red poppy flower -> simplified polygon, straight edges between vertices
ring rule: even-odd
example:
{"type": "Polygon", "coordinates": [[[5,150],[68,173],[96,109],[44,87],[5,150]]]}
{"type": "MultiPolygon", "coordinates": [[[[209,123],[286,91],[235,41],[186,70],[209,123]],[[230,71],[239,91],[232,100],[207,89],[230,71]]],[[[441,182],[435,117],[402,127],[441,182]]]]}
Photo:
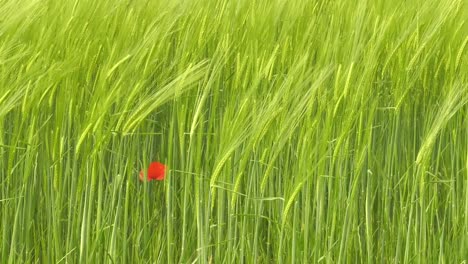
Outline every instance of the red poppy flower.
{"type": "MultiPolygon", "coordinates": [[[[159,162],[152,162],[149,166],[147,173],[147,181],[156,180],[160,181],[165,179],[166,166],[165,165],[159,162]]],[[[144,176],[144,170],[140,171],[139,177],[141,181],[145,181],[144,176]]]]}

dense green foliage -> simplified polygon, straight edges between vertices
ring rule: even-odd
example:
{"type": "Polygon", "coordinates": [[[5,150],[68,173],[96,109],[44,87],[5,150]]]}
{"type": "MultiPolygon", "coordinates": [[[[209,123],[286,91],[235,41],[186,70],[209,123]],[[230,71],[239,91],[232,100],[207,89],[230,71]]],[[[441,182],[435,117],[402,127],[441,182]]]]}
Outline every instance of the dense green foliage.
{"type": "Polygon", "coordinates": [[[468,4],[465,0],[364,1],[278,0],[202,1],[96,0],[69,1],[49,0],[0,0],[0,263],[399,263],[459,263],[468,261],[468,4]],[[137,173],[155,159],[167,164],[171,170],[163,182],[139,182],[137,173]]]}

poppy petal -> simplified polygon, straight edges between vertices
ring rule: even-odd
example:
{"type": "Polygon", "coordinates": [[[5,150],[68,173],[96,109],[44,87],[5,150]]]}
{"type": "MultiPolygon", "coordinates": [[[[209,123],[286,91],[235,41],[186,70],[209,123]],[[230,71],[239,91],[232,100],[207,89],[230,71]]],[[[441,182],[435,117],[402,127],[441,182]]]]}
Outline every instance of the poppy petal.
{"type": "Polygon", "coordinates": [[[145,181],[144,176],[144,172],[142,169],[139,174],[139,177],[140,181],[145,181]]]}
{"type": "Polygon", "coordinates": [[[158,181],[164,180],[166,167],[165,165],[159,162],[152,162],[149,167],[148,170],[148,179],[153,180],[160,180],[158,181]]]}

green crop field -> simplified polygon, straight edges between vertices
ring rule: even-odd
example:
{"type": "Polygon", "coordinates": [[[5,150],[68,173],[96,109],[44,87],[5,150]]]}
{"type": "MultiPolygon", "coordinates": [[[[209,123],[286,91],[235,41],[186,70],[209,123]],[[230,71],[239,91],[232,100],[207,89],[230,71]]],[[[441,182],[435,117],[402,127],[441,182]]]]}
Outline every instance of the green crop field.
{"type": "Polygon", "coordinates": [[[0,263],[416,263],[468,263],[468,0],[58,0],[0,0],[0,263]],[[154,176],[149,168],[165,168],[152,162],[164,163],[167,169],[154,176]],[[144,180],[145,175],[159,180],[144,180]]]}

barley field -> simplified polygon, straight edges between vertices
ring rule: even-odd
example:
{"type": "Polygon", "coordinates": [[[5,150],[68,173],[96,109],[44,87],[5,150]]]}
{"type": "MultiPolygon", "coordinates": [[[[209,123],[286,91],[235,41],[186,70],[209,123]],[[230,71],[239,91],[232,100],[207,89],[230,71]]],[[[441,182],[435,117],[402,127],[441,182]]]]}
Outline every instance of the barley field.
{"type": "Polygon", "coordinates": [[[0,0],[0,263],[416,263],[468,263],[468,2],[464,0],[170,0],[0,0]]]}

